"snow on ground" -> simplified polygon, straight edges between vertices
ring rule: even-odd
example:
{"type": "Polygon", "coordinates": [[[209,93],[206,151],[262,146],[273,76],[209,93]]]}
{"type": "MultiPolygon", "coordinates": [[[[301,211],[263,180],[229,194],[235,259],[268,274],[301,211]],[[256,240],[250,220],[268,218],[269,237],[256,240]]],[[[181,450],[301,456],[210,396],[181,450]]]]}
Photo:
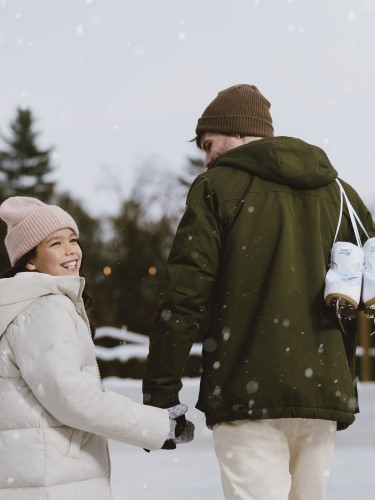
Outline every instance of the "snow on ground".
{"type": "MultiPolygon", "coordinates": [[[[192,443],[178,446],[177,450],[163,450],[147,453],[141,449],[110,441],[112,471],[112,487],[115,500],[223,500],[221,489],[219,469],[214,452],[211,431],[205,427],[203,414],[194,408],[198,392],[198,379],[186,379],[179,398],[189,406],[188,417],[196,426],[195,438],[192,443]]],[[[336,447],[328,488],[326,500],[373,500],[375,496],[375,383],[361,383],[359,390],[361,412],[356,421],[350,428],[337,434],[336,447]]],[[[141,380],[123,380],[115,378],[108,378],[103,381],[104,386],[123,394],[141,403],[141,380]]]]}

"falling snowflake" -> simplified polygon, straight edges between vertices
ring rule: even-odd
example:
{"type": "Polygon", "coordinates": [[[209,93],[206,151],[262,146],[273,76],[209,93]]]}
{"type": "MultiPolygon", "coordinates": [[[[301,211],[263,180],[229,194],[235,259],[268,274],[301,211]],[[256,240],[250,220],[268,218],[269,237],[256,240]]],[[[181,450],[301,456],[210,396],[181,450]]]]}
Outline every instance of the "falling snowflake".
{"type": "Polygon", "coordinates": [[[45,395],[44,387],[43,387],[42,383],[39,383],[38,387],[37,388],[37,392],[40,397],[44,397],[45,395]]]}
{"type": "Polygon", "coordinates": [[[224,327],[222,331],[223,339],[224,341],[228,341],[230,337],[231,331],[228,327],[224,327]]]}
{"type": "Polygon", "coordinates": [[[212,352],[216,350],[217,345],[216,341],[212,338],[207,338],[203,343],[203,349],[207,352],[212,352]]]}
{"type": "Polygon", "coordinates": [[[352,10],[350,10],[347,15],[347,20],[350,22],[354,22],[355,20],[355,12],[352,10]]]}
{"type": "Polygon", "coordinates": [[[256,381],[252,380],[248,382],[246,386],[246,391],[250,394],[252,394],[258,391],[259,387],[259,383],[256,381]]]}
{"type": "Polygon", "coordinates": [[[84,29],[82,25],[78,25],[76,28],[76,32],[77,36],[82,37],[84,34],[84,29]]]}
{"type": "Polygon", "coordinates": [[[145,50],[143,46],[141,45],[137,45],[135,48],[134,52],[136,56],[143,56],[145,54],[145,50]]]}

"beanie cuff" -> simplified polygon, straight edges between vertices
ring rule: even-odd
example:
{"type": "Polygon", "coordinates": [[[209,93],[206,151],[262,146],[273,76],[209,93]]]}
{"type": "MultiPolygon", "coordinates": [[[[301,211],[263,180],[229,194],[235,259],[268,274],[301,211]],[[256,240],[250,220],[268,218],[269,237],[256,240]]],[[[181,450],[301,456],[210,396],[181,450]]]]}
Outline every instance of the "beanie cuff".
{"type": "Polygon", "coordinates": [[[201,139],[204,133],[208,132],[213,133],[217,133],[225,135],[235,135],[259,137],[274,137],[274,130],[269,121],[254,117],[246,117],[233,115],[231,116],[226,116],[225,121],[219,116],[210,116],[199,118],[196,130],[196,142],[198,147],[201,148],[201,139]]]}

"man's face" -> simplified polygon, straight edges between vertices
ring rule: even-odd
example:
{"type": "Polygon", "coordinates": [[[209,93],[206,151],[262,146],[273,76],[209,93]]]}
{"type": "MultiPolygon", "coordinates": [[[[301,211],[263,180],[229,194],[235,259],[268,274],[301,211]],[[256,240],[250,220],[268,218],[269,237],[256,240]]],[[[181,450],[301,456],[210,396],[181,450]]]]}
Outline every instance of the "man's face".
{"type": "Polygon", "coordinates": [[[233,136],[229,136],[217,133],[206,132],[202,137],[201,142],[201,147],[205,154],[204,167],[208,168],[213,161],[218,157],[224,153],[229,150],[237,147],[243,144],[243,140],[239,135],[233,136]]]}

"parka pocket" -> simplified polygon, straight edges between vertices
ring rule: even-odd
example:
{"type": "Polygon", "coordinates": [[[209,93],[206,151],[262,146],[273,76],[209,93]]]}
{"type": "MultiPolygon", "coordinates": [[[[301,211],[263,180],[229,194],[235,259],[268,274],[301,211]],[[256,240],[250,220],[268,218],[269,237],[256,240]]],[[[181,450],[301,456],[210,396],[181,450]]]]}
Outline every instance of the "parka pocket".
{"type": "Polygon", "coordinates": [[[73,430],[71,437],[68,455],[69,456],[73,458],[79,458],[81,447],[82,442],[83,432],[82,430],[74,429],[73,430]]]}

